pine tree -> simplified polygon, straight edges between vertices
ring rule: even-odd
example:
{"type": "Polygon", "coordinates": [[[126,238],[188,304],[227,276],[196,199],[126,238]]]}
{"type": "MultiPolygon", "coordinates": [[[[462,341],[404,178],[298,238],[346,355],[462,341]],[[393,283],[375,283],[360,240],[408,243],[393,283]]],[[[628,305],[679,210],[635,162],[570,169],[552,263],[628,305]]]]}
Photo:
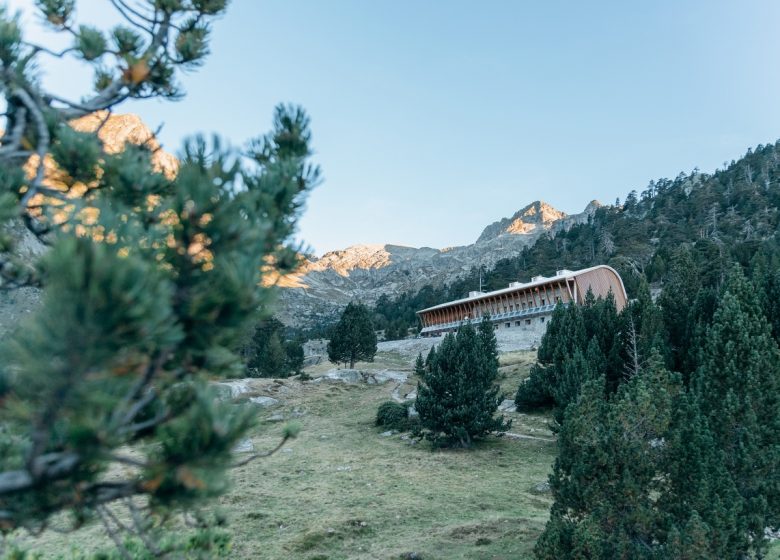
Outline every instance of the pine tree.
{"type": "Polygon", "coordinates": [[[519,410],[526,411],[555,404],[554,387],[556,379],[563,378],[565,362],[578,350],[585,352],[588,341],[581,309],[575,305],[566,306],[558,305],[554,310],[546,331],[542,338],[537,355],[537,363],[532,366],[529,378],[519,386],[515,398],[515,402],[519,410]]]}
{"type": "MultiPolygon", "coordinates": [[[[414,372],[418,377],[422,378],[425,374],[427,370],[426,365],[421,353],[419,353],[415,361],[414,368],[414,372]]],[[[433,348],[430,349],[433,350],[433,348]]]]}
{"type": "Polygon", "coordinates": [[[293,372],[298,372],[303,365],[303,348],[299,342],[285,339],[284,325],[273,316],[258,323],[255,327],[251,340],[243,349],[246,359],[249,376],[272,377],[287,377],[293,372]]]}
{"type": "Polygon", "coordinates": [[[566,409],[559,437],[559,452],[551,479],[551,486],[555,500],[549,521],[535,548],[536,557],[543,559],[574,558],[610,559],[615,558],[655,558],[659,547],[655,501],[662,479],[658,474],[663,452],[663,440],[670,423],[673,397],[680,384],[663,367],[657,355],[653,355],[642,372],[621,385],[610,401],[605,398],[605,379],[602,374],[583,383],[580,399],[566,409]]]}
{"type": "Polygon", "coordinates": [[[462,326],[456,334],[449,333],[440,344],[437,351],[431,354],[430,367],[419,384],[415,408],[419,414],[424,436],[438,446],[450,446],[471,447],[476,439],[482,438],[491,433],[508,429],[511,423],[505,423],[501,417],[494,417],[502,397],[495,382],[498,372],[497,348],[493,327],[489,320],[484,319],[476,330],[470,323],[462,326]]]}
{"type": "Polygon", "coordinates": [[[714,442],[708,423],[701,414],[695,395],[684,390],[675,400],[672,419],[668,433],[664,439],[664,456],[660,465],[665,481],[659,500],[659,519],[662,527],[669,532],[661,539],[667,542],[669,558],[709,558],[715,560],[725,558],[736,558],[745,553],[748,543],[747,534],[738,527],[737,516],[742,506],[742,501],[726,468],[724,455],[714,442]]]}
{"type": "Polygon", "coordinates": [[[681,248],[672,255],[662,293],[659,297],[658,302],[663,314],[664,322],[668,331],[672,357],[672,369],[676,371],[685,371],[684,364],[688,353],[691,347],[691,337],[689,315],[699,288],[699,282],[697,268],[689,249],[681,248]]]}
{"type": "Polygon", "coordinates": [[[109,153],[95,134],[74,131],[68,124],[69,119],[113,107],[126,98],[178,97],[177,71],[199,65],[208,50],[209,22],[225,10],[224,0],[147,2],[149,18],[139,21],[120,9],[120,17],[130,20],[112,30],[110,42],[98,28],[73,26],[74,1],[49,0],[36,3],[42,17],[55,31],[76,41],[66,52],[95,67],[97,92],[71,102],[43,89],[35,70],[38,56],[47,51],[23,42],[19,21],[0,8],[0,82],[6,107],[0,166],[0,222],[21,217],[28,231],[49,248],[34,266],[14,260],[8,236],[0,240],[0,285],[4,288],[25,285],[43,288],[43,306],[2,342],[0,365],[0,439],[0,518],[3,532],[20,527],[44,527],[52,516],[62,513],[78,526],[94,517],[109,519],[110,508],[126,505],[134,534],[178,510],[196,507],[225,490],[234,446],[255,422],[253,409],[217,400],[210,381],[241,373],[243,364],[234,350],[258,309],[265,315],[273,293],[263,285],[264,274],[287,274],[299,264],[291,239],[306,192],[318,181],[318,169],[309,163],[309,119],[300,107],[278,106],[270,133],[257,138],[242,154],[225,148],[219,140],[192,139],[185,146],[175,174],[160,173],[152,163],[152,147],[127,145],[120,153],[109,153]]]}
{"type": "Polygon", "coordinates": [[[694,385],[701,409],[710,426],[716,446],[724,452],[725,464],[743,501],[743,507],[738,516],[738,528],[750,535],[754,549],[762,550],[764,527],[780,524],[780,443],[777,436],[780,431],[780,354],[753,288],[739,269],[735,268],[731,273],[721,296],[709,331],[701,365],[695,374],[694,385]]]}
{"type": "MultiPolygon", "coordinates": [[[[630,321],[636,336],[636,350],[640,360],[646,360],[654,351],[661,356],[663,363],[667,366],[671,366],[671,357],[668,350],[669,346],[666,335],[661,309],[653,302],[647,282],[643,279],[639,285],[636,299],[630,303],[624,314],[626,319],[630,321]]],[[[627,325],[622,328],[625,338],[630,330],[627,325]]],[[[624,347],[629,346],[625,340],[624,347]]]]}
{"type": "Polygon", "coordinates": [[[294,339],[285,341],[284,348],[286,355],[286,371],[301,375],[305,361],[305,357],[303,345],[299,339],[294,339]]]}
{"type": "Polygon", "coordinates": [[[349,368],[353,369],[356,361],[372,361],[377,349],[377,340],[370,312],[364,304],[351,302],[345,309],[338,323],[334,328],[327,348],[329,360],[334,363],[349,362],[349,368]]]}

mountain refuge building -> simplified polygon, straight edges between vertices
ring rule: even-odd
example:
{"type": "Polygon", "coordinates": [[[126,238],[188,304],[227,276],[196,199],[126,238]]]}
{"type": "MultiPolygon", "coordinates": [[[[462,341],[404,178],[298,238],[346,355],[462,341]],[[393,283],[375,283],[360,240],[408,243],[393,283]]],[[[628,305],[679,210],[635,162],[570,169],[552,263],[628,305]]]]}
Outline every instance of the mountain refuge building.
{"type": "Polygon", "coordinates": [[[582,304],[589,289],[595,297],[606,297],[611,290],[618,312],[627,304],[627,295],[621,278],[614,269],[604,264],[576,271],[560,270],[553,277],[535,276],[528,283],[513,282],[507,288],[488,292],[472,291],[466,298],[437,305],[417,312],[422,327],[420,332],[421,336],[434,336],[453,331],[468,321],[480,321],[488,314],[496,329],[513,329],[530,331],[536,334],[543,334],[556,305],[582,304]]]}

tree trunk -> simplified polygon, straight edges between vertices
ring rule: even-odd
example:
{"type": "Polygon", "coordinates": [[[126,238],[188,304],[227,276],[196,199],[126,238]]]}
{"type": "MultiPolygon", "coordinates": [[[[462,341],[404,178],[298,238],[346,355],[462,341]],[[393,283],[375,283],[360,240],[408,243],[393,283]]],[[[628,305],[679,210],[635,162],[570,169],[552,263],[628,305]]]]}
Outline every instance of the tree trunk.
{"type": "Polygon", "coordinates": [[[351,355],[350,358],[350,369],[354,369],[355,360],[354,355],[351,355]]]}

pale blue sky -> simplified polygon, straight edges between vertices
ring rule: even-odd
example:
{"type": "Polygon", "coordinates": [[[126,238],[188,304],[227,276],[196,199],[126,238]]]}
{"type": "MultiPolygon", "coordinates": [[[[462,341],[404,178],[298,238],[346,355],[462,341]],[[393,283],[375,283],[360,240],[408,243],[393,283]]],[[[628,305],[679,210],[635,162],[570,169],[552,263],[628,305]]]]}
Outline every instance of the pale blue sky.
{"type": "MultiPolygon", "coordinates": [[[[567,212],[578,212],[593,198],[609,203],[656,177],[670,177],[697,166],[708,172],[743,154],[747,147],[780,138],[780,4],[774,0],[629,2],[352,0],[234,0],[227,15],[215,23],[211,57],[199,71],[183,79],[188,96],[179,103],[147,101],[126,106],[153,127],[164,124],[161,137],[167,149],[176,152],[184,136],[197,132],[217,132],[237,144],[268,129],[273,106],[280,101],[300,103],[311,113],[317,162],[322,166],[325,182],[310,196],[299,236],[319,253],[359,243],[388,243],[440,247],[474,242],[484,226],[540,198],[567,212]]],[[[59,72],[45,64],[47,84],[75,94],[80,74],[71,68],[59,72]]],[[[108,0],[80,0],[82,21],[107,21],[111,10],[108,0]]],[[[33,0],[11,0],[12,7],[30,8],[33,0]]]]}

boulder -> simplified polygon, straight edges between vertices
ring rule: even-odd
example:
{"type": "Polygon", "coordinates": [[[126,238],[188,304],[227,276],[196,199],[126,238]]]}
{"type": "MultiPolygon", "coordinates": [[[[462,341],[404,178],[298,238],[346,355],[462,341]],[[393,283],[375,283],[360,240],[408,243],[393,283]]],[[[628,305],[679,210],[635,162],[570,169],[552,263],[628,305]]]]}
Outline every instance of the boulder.
{"type": "Polygon", "coordinates": [[[233,453],[248,453],[254,451],[254,447],[252,441],[248,439],[243,439],[236,444],[233,449],[233,453]]]}
{"type": "Polygon", "coordinates": [[[262,407],[266,407],[273,406],[279,404],[279,400],[266,396],[258,396],[249,398],[249,402],[257,405],[262,407]]]}
{"type": "Polygon", "coordinates": [[[516,412],[516,405],[514,401],[509,399],[504,399],[498,407],[498,411],[503,412],[507,412],[512,413],[516,412]]]}

